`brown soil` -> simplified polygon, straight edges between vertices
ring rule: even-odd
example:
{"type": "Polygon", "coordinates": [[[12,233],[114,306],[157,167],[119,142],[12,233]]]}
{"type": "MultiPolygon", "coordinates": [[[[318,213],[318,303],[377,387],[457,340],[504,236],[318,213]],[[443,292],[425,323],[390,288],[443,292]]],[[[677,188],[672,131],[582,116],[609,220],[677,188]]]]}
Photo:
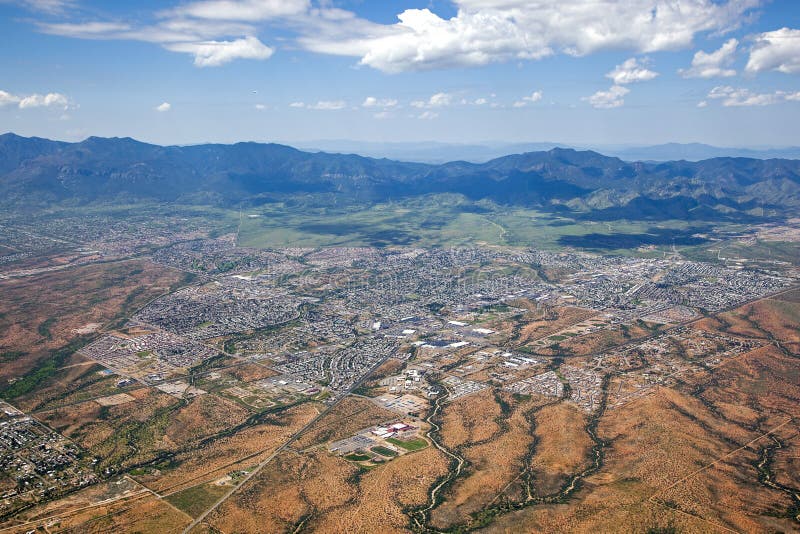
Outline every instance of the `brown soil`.
{"type": "MultiPolygon", "coordinates": [[[[436,528],[446,528],[465,522],[474,513],[497,500],[518,478],[524,467],[523,458],[528,451],[532,442],[531,424],[525,414],[536,405],[534,401],[517,402],[509,395],[502,393],[502,398],[508,405],[511,412],[499,415],[500,424],[495,433],[460,447],[460,451],[470,464],[463,474],[445,494],[445,501],[432,512],[431,524],[436,528]]],[[[446,428],[447,422],[442,427],[446,428]]]]}
{"type": "Polygon", "coordinates": [[[0,365],[0,385],[10,378],[22,376],[53,350],[63,346],[79,336],[74,331],[90,323],[106,324],[122,315],[132,312],[182,279],[182,273],[160,267],[143,260],[129,260],[116,262],[85,265],[61,271],[49,272],[37,275],[0,281],[0,349],[2,353],[20,352],[25,353],[0,365]]]}
{"type": "Polygon", "coordinates": [[[568,477],[588,464],[588,458],[593,442],[584,429],[587,417],[585,413],[572,404],[562,402],[543,407],[535,413],[535,435],[537,439],[535,453],[532,459],[531,466],[534,472],[534,486],[538,495],[546,495],[555,493],[566,482],[568,477]]]}
{"type": "Polygon", "coordinates": [[[162,493],[172,492],[226,475],[230,472],[253,467],[270,454],[318,414],[314,404],[303,404],[270,417],[263,423],[247,427],[232,435],[218,439],[202,447],[198,450],[192,449],[185,452],[178,452],[173,461],[175,466],[153,474],[137,477],[144,484],[162,493]]]}
{"type": "Polygon", "coordinates": [[[239,532],[246,533],[291,531],[306,516],[323,513],[351,502],[356,496],[355,488],[348,481],[358,468],[347,462],[329,454],[325,451],[319,450],[304,454],[287,452],[278,456],[207,519],[214,528],[227,532],[239,532]]]}
{"type": "Polygon", "coordinates": [[[571,307],[558,307],[553,309],[555,316],[553,320],[546,320],[539,318],[524,318],[525,323],[521,327],[519,331],[519,336],[514,342],[520,344],[524,344],[557,332],[572,325],[597,315],[596,311],[581,308],[571,307]]]}
{"type": "Polygon", "coordinates": [[[487,389],[472,395],[458,399],[448,404],[444,412],[444,421],[442,425],[442,436],[445,446],[453,448],[486,440],[498,432],[500,428],[496,420],[501,414],[501,407],[496,401],[492,390],[487,389]]]}

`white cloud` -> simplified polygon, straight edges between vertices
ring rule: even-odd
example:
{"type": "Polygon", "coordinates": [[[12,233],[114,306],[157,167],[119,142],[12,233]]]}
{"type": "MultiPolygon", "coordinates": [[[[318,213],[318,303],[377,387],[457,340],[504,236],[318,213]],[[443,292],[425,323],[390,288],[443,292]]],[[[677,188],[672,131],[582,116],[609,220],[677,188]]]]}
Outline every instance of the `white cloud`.
{"type": "MultiPolygon", "coordinates": [[[[198,66],[220,65],[238,58],[266,59],[273,50],[255,38],[266,24],[298,33],[297,44],[311,51],[359,58],[359,64],[388,72],[485,65],[492,62],[534,60],[558,53],[580,56],[604,50],[629,50],[639,54],[690,47],[696,35],[713,32],[720,33],[736,27],[752,9],[760,5],[764,0],[487,0],[452,0],[457,15],[445,19],[427,9],[407,9],[398,14],[395,24],[382,24],[363,19],[348,11],[334,7],[331,0],[222,0],[189,0],[155,14],[154,23],[99,20],[76,23],[37,23],[42,32],[86,39],[125,39],[156,43],[170,50],[193,54],[198,66]]],[[[74,0],[27,0],[42,6],[64,5],[74,0]]]]}
{"type": "Polygon", "coordinates": [[[257,32],[257,28],[250,24],[235,21],[198,19],[194,18],[169,18],[150,25],[135,25],[124,22],[112,21],[90,21],[79,23],[37,23],[40,31],[50,34],[75,38],[105,40],[132,40],[158,44],[170,51],[194,55],[194,64],[200,67],[222,65],[236,59],[268,59],[275,51],[254,36],[257,32]]]}
{"type": "Polygon", "coordinates": [[[161,112],[166,112],[171,110],[171,104],[167,102],[164,102],[154,108],[156,111],[161,112]]]}
{"type": "Polygon", "coordinates": [[[379,99],[375,97],[367,96],[362,104],[362,107],[367,108],[390,108],[398,106],[398,101],[395,99],[379,99]]]}
{"type": "Polygon", "coordinates": [[[319,101],[315,104],[306,106],[310,109],[328,111],[345,109],[346,103],[340,99],[335,101],[319,101]]]}
{"type": "Polygon", "coordinates": [[[756,93],[744,88],[734,88],[730,86],[716,86],[708,94],[708,98],[720,100],[723,106],[728,107],[737,107],[764,106],[776,104],[788,101],[796,101],[800,100],[800,92],[790,93],[778,90],[771,93],[756,93]]]}
{"type": "Polygon", "coordinates": [[[293,102],[289,104],[289,107],[296,108],[300,109],[305,107],[305,103],[303,102],[293,102]]]}
{"type": "Polygon", "coordinates": [[[237,59],[256,59],[263,60],[273,56],[273,49],[265,45],[255,37],[249,36],[235,41],[210,41],[191,43],[177,43],[165,45],[165,48],[171,51],[190,53],[194,55],[194,64],[200,67],[219,66],[237,59]]]}
{"type": "Polygon", "coordinates": [[[302,14],[310,8],[310,0],[207,0],[187,4],[163,14],[167,16],[188,16],[202,19],[221,20],[259,21],[302,14]]]}
{"type": "Polygon", "coordinates": [[[49,34],[84,39],[113,39],[115,35],[124,35],[131,30],[131,26],[125,23],[98,21],[91,21],[82,23],[44,23],[37,25],[42,32],[49,34]]]}
{"type": "Polygon", "coordinates": [[[0,107],[11,104],[18,104],[21,98],[17,96],[2,90],[0,90],[0,107]]]}
{"type": "Polygon", "coordinates": [[[640,62],[635,58],[630,58],[620,65],[617,65],[614,70],[606,74],[606,77],[611,79],[615,85],[622,85],[652,80],[658,76],[658,73],[646,68],[647,63],[646,59],[640,62]]]}
{"type": "Polygon", "coordinates": [[[542,91],[534,91],[531,95],[523,97],[521,100],[517,101],[513,104],[513,107],[518,108],[524,107],[529,104],[539,102],[542,98],[543,94],[542,91]]]}
{"type": "Polygon", "coordinates": [[[430,120],[438,118],[439,114],[437,112],[429,111],[425,111],[416,117],[419,119],[424,120],[430,120]]]}
{"type": "Polygon", "coordinates": [[[72,105],[67,97],[60,93],[53,92],[45,94],[16,95],[0,90],[0,107],[11,104],[16,104],[19,109],[26,109],[44,107],[58,107],[64,110],[69,109],[72,105]]]}
{"type": "Polygon", "coordinates": [[[490,102],[485,98],[479,98],[474,101],[475,106],[476,105],[481,106],[488,104],[490,102]]]}
{"type": "Polygon", "coordinates": [[[197,19],[166,19],[154,25],[137,28],[133,28],[128,31],[117,34],[112,34],[112,38],[129,39],[161,44],[187,42],[199,42],[211,40],[227,40],[232,36],[245,36],[257,34],[257,28],[250,24],[238,22],[216,21],[209,21],[197,19]]]}
{"type": "MultiPolygon", "coordinates": [[[[443,18],[427,9],[407,9],[398,14],[395,24],[381,24],[360,18],[352,12],[333,7],[333,0],[321,0],[312,4],[311,0],[190,0],[155,14],[155,22],[147,23],[96,20],[79,23],[37,24],[43,32],[85,39],[126,39],[156,43],[170,50],[194,54],[197,66],[217,66],[239,58],[267,59],[274,51],[255,37],[266,23],[298,33],[297,43],[311,51],[359,58],[359,64],[389,72],[483,65],[500,61],[534,60],[558,53],[580,56],[604,50],[629,50],[640,53],[688,48],[698,34],[727,31],[737,26],[752,9],[760,5],[764,0],[502,0],[452,0],[457,14],[450,18],[443,18]]],[[[72,0],[27,0],[44,8],[69,4],[72,0]]]]}
{"type": "Polygon", "coordinates": [[[267,106],[263,104],[255,104],[255,109],[259,111],[263,111],[267,109],[267,106]]]}
{"type": "Polygon", "coordinates": [[[32,10],[42,12],[48,14],[60,14],[64,12],[69,8],[73,7],[76,3],[71,0],[22,0],[22,5],[32,10]]]}
{"type": "Polygon", "coordinates": [[[377,119],[388,119],[393,117],[393,114],[389,111],[384,110],[373,114],[373,117],[377,119]]]}
{"type": "Polygon", "coordinates": [[[45,95],[34,94],[20,98],[18,105],[20,109],[43,107],[58,106],[67,109],[69,102],[67,97],[59,93],[49,93],[45,95]]]}
{"type": "Polygon", "coordinates": [[[631,92],[625,87],[616,85],[605,91],[599,91],[589,97],[585,97],[581,100],[587,101],[594,107],[598,109],[608,109],[620,107],[624,104],[624,96],[631,92]]]}
{"type": "Polygon", "coordinates": [[[774,103],[774,95],[768,94],[756,94],[747,89],[736,89],[730,86],[716,86],[708,93],[708,97],[712,99],[718,99],[722,101],[722,105],[727,107],[738,106],[762,106],[774,103]]]}
{"type": "Polygon", "coordinates": [[[433,95],[426,101],[418,100],[411,103],[412,106],[418,108],[440,108],[449,106],[452,104],[453,96],[447,93],[441,92],[433,95]]]}
{"type": "Polygon", "coordinates": [[[313,11],[317,16],[308,23],[298,42],[312,51],[360,58],[360,64],[388,72],[482,65],[498,61],[539,59],[559,52],[579,56],[602,50],[621,49],[644,53],[690,47],[696,34],[726,31],[738,25],[747,12],[760,4],[759,0],[561,0],[453,0],[457,8],[457,15],[446,20],[426,9],[408,9],[399,14],[397,23],[389,25],[375,24],[338,9],[334,16],[324,9],[313,11]]]}
{"type": "Polygon", "coordinates": [[[701,101],[697,104],[697,108],[704,108],[708,106],[708,102],[704,100],[702,101],[701,101]]]}
{"type": "Polygon", "coordinates": [[[680,69],[679,72],[684,78],[701,78],[730,77],[736,75],[736,70],[728,68],[734,61],[738,45],[738,40],[732,37],[722,45],[718,50],[708,53],[701,51],[696,52],[693,58],[691,66],[688,70],[680,69]]]}
{"type": "Polygon", "coordinates": [[[756,37],[754,44],[751,49],[746,71],[750,73],[756,73],[766,71],[776,71],[789,74],[800,73],[800,30],[785,27],[778,30],[763,33],[756,37]]]}

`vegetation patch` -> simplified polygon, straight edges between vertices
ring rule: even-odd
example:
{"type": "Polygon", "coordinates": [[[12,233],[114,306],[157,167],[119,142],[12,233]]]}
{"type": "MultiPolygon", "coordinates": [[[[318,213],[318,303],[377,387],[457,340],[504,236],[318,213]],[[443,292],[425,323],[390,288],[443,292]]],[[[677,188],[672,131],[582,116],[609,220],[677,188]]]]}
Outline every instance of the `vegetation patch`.
{"type": "Polygon", "coordinates": [[[29,353],[21,351],[10,351],[6,352],[0,352],[0,362],[5,363],[10,362],[25,356],[29,353]]]}
{"type": "Polygon", "coordinates": [[[50,317],[38,325],[37,330],[40,336],[49,340],[52,339],[52,335],[51,328],[56,323],[56,318],[50,317]]]}
{"type": "Polygon", "coordinates": [[[425,448],[428,446],[428,442],[422,438],[417,438],[410,440],[405,441],[394,438],[388,438],[386,441],[392,444],[400,447],[408,451],[417,451],[425,448]]]}
{"type": "Polygon", "coordinates": [[[371,448],[371,451],[381,455],[385,457],[390,458],[397,456],[397,452],[385,447],[381,446],[375,446],[371,448]]]}
{"type": "Polygon", "coordinates": [[[35,368],[24,376],[9,384],[4,388],[0,389],[0,396],[7,399],[13,399],[29,393],[35,389],[46,380],[52,376],[63,366],[65,361],[76,351],[82,347],[87,342],[86,339],[81,337],[74,340],[66,346],[56,350],[43,360],[39,362],[35,368]]]}
{"type": "Polygon", "coordinates": [[[344,458],[348,460],[358,462],[370,460],[371,458],[369,455],[361,453],[350,453],[352,454],[345,455],[344,458]]]}
{"type": "Polygon", "coordinates": [[[202,484],[165,497],[168,502],[193,517],[196,517],[212,506],[212,505],[230,489],[225,486],[214,484],[202,484]]]}

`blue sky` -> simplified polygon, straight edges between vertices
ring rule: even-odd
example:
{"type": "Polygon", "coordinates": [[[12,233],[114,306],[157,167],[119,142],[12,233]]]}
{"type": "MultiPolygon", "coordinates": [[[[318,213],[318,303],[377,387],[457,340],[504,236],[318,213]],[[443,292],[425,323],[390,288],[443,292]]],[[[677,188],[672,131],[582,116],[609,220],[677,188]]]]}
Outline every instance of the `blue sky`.
{"type": "Polygon", "coordinates": [[[321,0],[184,0],[176,1],[0,0],[0,131],[77,141],[90,135],[125,136],[166,144],[251,140],[293,142],[327,139],[383,141],[528,142],[549,141],[589,145],[701,142],[725,146],[800,146],[800,2],[789,0],[437,0],[433,1],[321,0]]]}

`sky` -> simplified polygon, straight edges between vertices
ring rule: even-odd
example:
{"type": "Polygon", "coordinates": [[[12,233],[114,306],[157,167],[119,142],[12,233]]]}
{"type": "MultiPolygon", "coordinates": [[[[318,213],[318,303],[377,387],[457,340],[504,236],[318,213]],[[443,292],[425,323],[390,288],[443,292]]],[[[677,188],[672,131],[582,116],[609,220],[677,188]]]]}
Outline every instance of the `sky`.
{"type": "Polygon", "coordinates": [[[800,2],[793,0],[166,0],[154,1],[0,0],[0,132],[75,141],[94,135],[128,137],[161,144],[252,141],[308,142],[330,138],[379,142],[556,142],[586,145],[641,145],[671,142],[696,142],[735,147],[800,146],[800,2]]]}

